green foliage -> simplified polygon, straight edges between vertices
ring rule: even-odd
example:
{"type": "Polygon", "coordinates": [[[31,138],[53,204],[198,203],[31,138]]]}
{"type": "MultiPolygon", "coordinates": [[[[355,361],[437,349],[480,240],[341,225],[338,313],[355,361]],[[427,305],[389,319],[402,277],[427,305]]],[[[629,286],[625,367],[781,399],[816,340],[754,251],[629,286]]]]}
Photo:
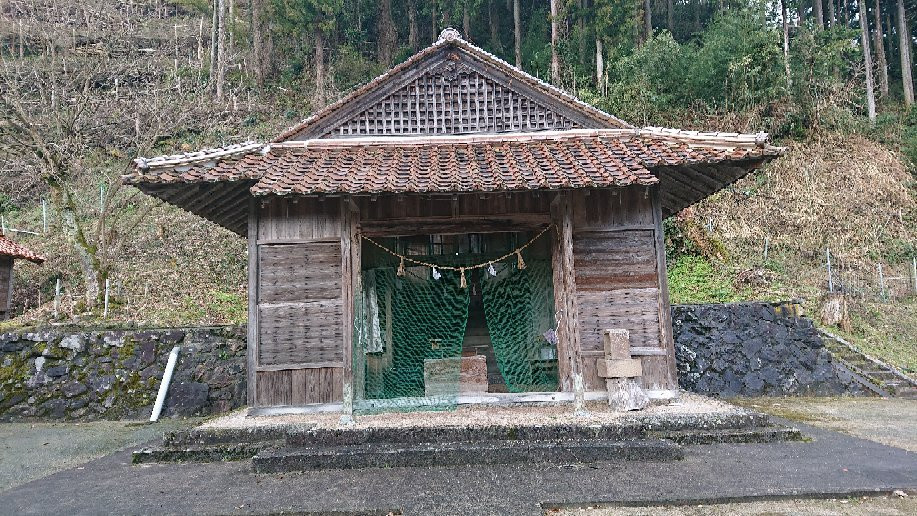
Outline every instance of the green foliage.
{"type": "Polygon", "coordinates": [[[668,263],[667,273],[670,292],[670,299],[672,303],[695,303],[728,302],[736,301],[740,298],[726,275],[716,269],[709,261],[702,257],[690,255],[683,255],[668,263]]]}

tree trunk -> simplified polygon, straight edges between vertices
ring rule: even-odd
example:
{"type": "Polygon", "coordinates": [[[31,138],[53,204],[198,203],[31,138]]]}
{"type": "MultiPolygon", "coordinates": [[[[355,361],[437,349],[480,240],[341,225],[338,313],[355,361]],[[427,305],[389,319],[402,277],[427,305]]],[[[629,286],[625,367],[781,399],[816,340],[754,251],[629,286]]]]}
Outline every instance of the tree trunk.
{"type": "Polygon", "coordinates": [[[488,21],[491,45],[492,50],[498,55],[503,53],[502,39],[501,37],[499,25],[499,0],[490,0],[488,4],[488,21]]]}
{"type": "Polygon", "coordinates": [[[674,0],[667,0],[667,27],[670,33],[674,34],[674,0]]]}
{"type": "Polygon", "coordinates": [[[652,19],[652,7],[651,0],[643,0],[643,15],[644,35],[644,39],[647,40],[651,39],[653,34],[652,19]]]}
{"type": "Polygon", "coordinates": [[[431,24],[432,34],[432,39],[434,42],[438,40],[439,32],[439,15],[437,5],[438,7],[438,2],[432,2],[431,17],[432,26],[431,24]]]}
{"type": "Polygon", "coordinates": [[[828,14],[827,12],[826,25],[828,27],[835,27],[836,23],[835,0],[827,0],[828,14]]]}
{"type": "Polygon", "coordinates": [[[463,5],[463,16],[462,20],[463,26],[463,36],[466,40],[470,41],[471,39],[470,34],[471,30],[470,21],[470,15],[469,2],[472,0],[464,0],[463,5]]]}
{"type": "Polygon", "coordinates": [[[911,48],[911,36],[908,28],[905,9],[903,0],[897,0],[898,24],[899,46],[899,51],[902,75],[903,92],[906,106],[910,107],[914,102],[914,90],[912,73],[911,48]]]}
{"type": "Polygon", "coordinates": [[[596,55],[595,59],[596,67],[596,81],[597,89],[604,94],[604,85],[605,81],[604,76],[604,66],[603,45],[601,37],[597,37],[595,41],[596,47],[596,55]]]}
{"type": "Polygon", "coordinates": [[[823,3],[823,0],[813,0],[813,15],[815,19],[817,29],[822,30],[824,29],[823,3]]]}
{"type": "Polygon", "coordinates": [[[864,58],[864,62],[866,78],[866,89],[868,112],[869,119],[874,122],[876,117],[875,94],[873,81],[871,51],[869,41],[868,12],[865,4],[865,0],[858,0],[859,21],[861,33],[861,45],[864,58]]]}
{"type": "Polygon", "coordinates": [[[209,73],[209,78],[211,86],[215,89],[215,85],[218,65],[218,45],[219,23],[219,10],[220,0],[213,0],[213,10],[211,34],[210,62],[209,73]]]}
{"type": "Polygon", "coordinates": [[[521,38],[521,23],[520,0],[513,0],[513,10],[514,32],[514,40],[515,62],[516,67],[521,69],[522,65],[521,38]]]}
{"type": "Polygon", "coordinates": [[[225,72],[225,0],[218,0],[217,46],[217,76],[215,88],[216,101],[223,101],[223,96],[225,72]]]}
{"type": "Polygon", "coordinates": [[[874,0],[874,6],[875,28],[874,36],[875,50],[877,61],[879,89],[881,97],[886,97],[889,92],[889,82],[887,64],[884,43],[884,35],[881,17],[881,8],[879,0],[874,0]]]}
{"type": "Polygon", "coordinates": [[[806,17],[806,4],[805,0],[799,0],[797,7],[797,12],[800,25],[804,24],[806,17]]]}
{"type": "Polygon", "coordinates": [[[559,8],[558,3],[562,0],[550,0],[551,53],[551,79],[554,84],[559,84],[561,79],[560,74],[560,63],[558,51],[558,45],[559,29],[558,24],[559,8]]]}
{"type": "Polygon", "coordinates": [[[408,6],[408,14],[409,28],[408,43],[412,51],[416,53],[419,49],[419,39],[418,34],[419,30],[417,20],[417,11],[416,0],[410,0],[408,6]]]}
{"type": "Polygon", "coordinates": [[[789,56],[789,26],[788,15],[787,0],[781,0],[782,30],[783,56],[786,80],[788,90],[792,88],[792,81],[789,56]]]}
{"type": "Polygon", "coordinates": [[[325,39],[323,31],[320,27],[320,23],[315,23],[314,36],[314,42],[315,46],[314,53],[315,81],[315,91],[313,105],[313,109],[322,108],[325,104],[325,76],[324,47],[325,39]]]}
{"type": "Polygon", "coordinates": [[[380,63],[387,67],[391,65],[397,41],[397,36],[392,15],[392,11],[391,0],[379,0],[379,7],[378,30],[378,41],[377,54],[380,63]]]}
{"type": "Polygon", "coordinates": [[[260,90],[264,86],[266,73],[266,61],[264,35],[264,0],[251,0],[250,4],[252,21],[251,20],[252,30],[253,60],[255,71],[256,82],[260,90]]]}

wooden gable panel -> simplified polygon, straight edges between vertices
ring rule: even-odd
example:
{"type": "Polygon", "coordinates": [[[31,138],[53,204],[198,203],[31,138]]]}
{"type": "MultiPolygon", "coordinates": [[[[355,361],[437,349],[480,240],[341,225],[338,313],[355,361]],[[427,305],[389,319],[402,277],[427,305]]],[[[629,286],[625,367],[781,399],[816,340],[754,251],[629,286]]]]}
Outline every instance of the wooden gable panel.
{"type": "Polygon", "coordinates": [[[523,93],[519,89],[502,83],[476,69],[456,54],[441,61],[427,71],[363,110],[327,129],[321,137],[335,137],[385,135],[419,135],[574,129],[583,126],[566,115],[523,93]]]}

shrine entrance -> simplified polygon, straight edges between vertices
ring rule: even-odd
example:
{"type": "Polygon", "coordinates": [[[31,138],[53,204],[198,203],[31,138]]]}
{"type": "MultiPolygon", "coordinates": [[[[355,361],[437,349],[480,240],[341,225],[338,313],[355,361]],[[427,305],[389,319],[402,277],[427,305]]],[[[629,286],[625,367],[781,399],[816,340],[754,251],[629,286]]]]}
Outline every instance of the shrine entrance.
{"type": "Polygon", "coordinates": [[[361,283],[356,300],[354,370],[355,400],[391,400],[385,407],[391,409],[393,404],[447,406],[479,396],[498,393],[551,392],[558,390],[557,356],[551,259],[551,233],[549,226],[540,231],[417,236],[386,238],[363,237],[361,283]]]}

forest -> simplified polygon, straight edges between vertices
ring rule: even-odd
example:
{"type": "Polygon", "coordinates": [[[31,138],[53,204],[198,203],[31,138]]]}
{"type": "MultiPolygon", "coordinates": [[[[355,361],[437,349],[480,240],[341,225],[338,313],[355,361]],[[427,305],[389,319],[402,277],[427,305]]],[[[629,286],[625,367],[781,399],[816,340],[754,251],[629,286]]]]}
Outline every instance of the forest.
{"type": "Polygon", "coordinates": [[[672,218],[667,224],[670,281],[675,302],[802,298],[816,314],[825,293],[824,253],[833,253],[839,283],[850,298],[852,322],[839,329],[863,345],[884,349],[884,356],[913,373],[917,368],[912,347],[917,307],[904,279],[917,252],[917,122],[913,81],[915,0],[375,0],[126,0],[122,1],[8,0],[0,6],[0,209],[4,233],[49,256],[44,267],[17,266],[15,305],[19,325],[41,320],[140,325],[245,322],[245,244],[229,233],[120,184],[135,157],[175,153],[271,137],[434,42],[444,27],[455,27],[472,43],[636,126],[771,133],[772,140],[789,148],[787,156],[719,195],[672,218]]]}

